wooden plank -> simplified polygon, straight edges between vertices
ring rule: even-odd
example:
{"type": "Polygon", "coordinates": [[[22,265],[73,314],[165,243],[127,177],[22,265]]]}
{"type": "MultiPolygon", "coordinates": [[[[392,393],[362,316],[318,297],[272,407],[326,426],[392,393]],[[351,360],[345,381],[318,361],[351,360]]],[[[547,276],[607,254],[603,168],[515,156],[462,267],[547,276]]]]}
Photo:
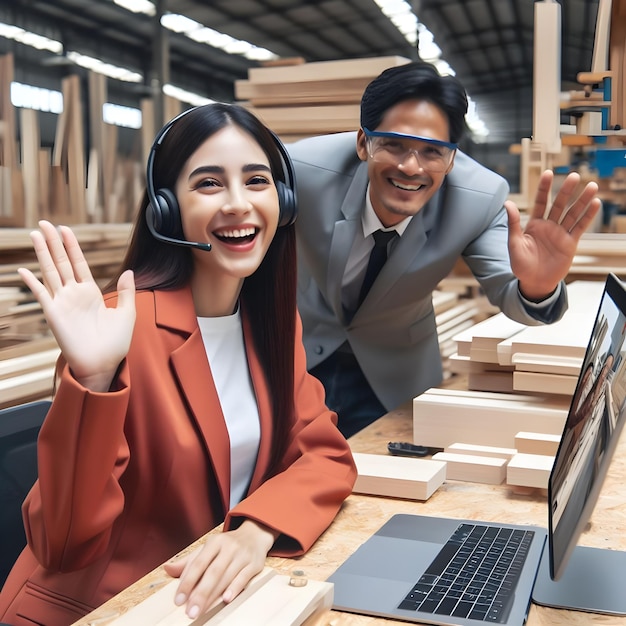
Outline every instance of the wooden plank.
{"type": "Polygon", "coordinates": [[[468,372],[468,387],[470,390],[485,391],[489,391],[503,393],[510,393],[518,389],[514,387],[514,373],[509,371],[496,371],[472,372],[468,372]]]}
{"type": "Polygon", "coordinates": [[[557,154],[561,151],[560,132],[560,115],[559,108],[561,85],[561,6],[556,2],[535,2],[534,6],[533,73],[533,141],[544,146],[547,152],[553,154],[557,154]]]}
{"type": "Polygon", "coordinates": [[[612,93],[615,106],[611,108],[610,119],[611,128],[624,128],[626,124],[626,114],[624,110],[626,106],[626,47],[625,43],[626,39],[626,0],[612,0],[609,41],[609,67],[613,73],[612,84],[612,93]]]}
{"type": "Polygon", "coordinates": [[[38,112],[33,109],[22,108],[20,112],[22,168],[24,196],[24,218],[22,226],[30,228],[36,227],[41,214],[40,181],[39,162],[40,138],[39,129],[38,112]]]}
{"type": "Polygon", "coordinates": [[[54,348],[46,351],[35,353],[10,359],[4,359],[0,361],[0,379],[6,379],[16,375],[19,375],[44,368],[54,367],[57,359],[60,354],[60,349],[54,348]]]}
{"type": "Polygon", "coordinates": [[[538,373],[534,372],[517,371],[512,374],[512,382],[513,390],[518,391],[526,391],[536,393],[546,393],[559,394],[571,397],[576,387],[578,376],[570,376],[559,374],[538,373]]]}
{"type": "Polygon", "coordinates": [[[514,456],[519,451],[515,448],[476,445],[458,442],[446,447],[443,451],[458,454],[464,454],[475,455],[485,457],[503,458],[508,460],[514,456]]]}
{"type": "Polygon", "coordinates": [[[110,620],[106,619],[99,623],[114,626],[135,626],[139,624],[149,624],[155,626],[199,626],[205,624],[209,626],[240,626],[251,624],[258,626],[296,626],[303,623],[306,619],[331,608],[333,597],[333,584],[321,581],[307,580],[306,585],[297,587],[289,584],[290,576],[279,575],[273,570],[266,567],[262,572],[252,579],[244,591],[228,605],[218,601],[205,613],[194,620],[187,617],[184,606],[178,608],[174,603],[174,596],[179,583],[178,579],[173,579],[143,601],[132,608],[120,617],[110,620]]]}
{"type": "Polygon", "coordinates": [[[292,66],[280,67],[249,68],[248,73],[249,82],[260,84],[288,83],[327,80],[331,79],[339,81],[363,77],[369,77],[374,78],[387,68],[402,65],[409,63],[410,59],[399,56],[388,56],[382,57],[314,62],[292,66]]]}
{"type": "Polygon", "coordinates": [[[560,320],[551,324],[528,327],[514,336],[511,342],[511,354],[519,352],[573,358],[583,358],[588,343],[604,284],[599,281],[576,281],[568,285],[569,308],[560,320]]]}
{"type": "MultiPolygon", "coordinates": [[[[156,592],[118,618],[106,623],[116,626],[135,626],[139,624],[151,624],[155,625],[168,619],[178,620],[179,624],[189,625],[202,622],[190,619],[185,615],[185,606],[179,607],[174,604],[174,597],[180,580],[167,577],[169,581],[156,592]]],[[[274,570],[266,567],[249,582],[247,586],[231,605],[230,611],[234,610],[235,606],[247,599],[276,574],[274,570]]],[[[206,618],[214,615],[226,606],[223,602],[218,601],[203,616],[203,622],[206,618]]]]}
{"type": "Polygon", "coordinates": [[[518,453],[508,463],[506,475],[506,482],[510,485],[538,488],[544,489],[548,487],[548,483],[551,470],[554,463],[554,456],[518,453]]]}
{"type": "Polygon", "coordinates": [[[247,109],[253,113],[275,132],[279,135],[296,133],[309,134],[317,134],[350,131],[356,131],[360,124],[360,107],[356,104],[349,104],[345,105],[284,107],[257,107],[246,105],[247,109]]]}
{"type": "Polygon", "coordinates": [[[569,407],[569,402],[561,396],[548,397],[519,395],[519,400],[512,399],[506,394],[493,394],[493,398],[480,396],[489,392],[477,392],[478,395],[445,395],[426,392],[413,400],[413,440],[425,446],[443,448],[456,442],[503,447],[514,447],[515,434],[523,430],[554,434],[561,434],[569,407]]]}
{"type": "Polygon", "coordinates": [[[482,456],[466,454],[460,454],[444,452],[438,452],[433,455],[433,460],[442,461],[446,463],[446,480],[458,480],[488,484],[500,484],[504,481],[506,474],[507,459],[488,456],[482,456]]]}
{"type": "Polygon", "coordinates": [[[515,435],[515,447],[519,453],[539,455],[555,456],[561,440],[561,435],[541,433],[536,433],[521,431],[515,435]]]}
{"type": "Polygon", "coordinates": [[[353,453],[358,475],[353,489],[353,493],[358,493],[416,500],[427,500],[444,481],[446,477],[445,464],[427,459],[417,459],[374,454],[353,453]]]}
{"type": "Polygon", "coordinates": [[[458,355],[466,356],[476,360],[498,364],[497,349],[498,344],[524,330],[526,325],[513,321],[502,313],[498,313],[478,323],[453,338],[458,344],[458,355]],[[486,351],[481,354],[480,350],[486,351]]]}
{"type": "Polygon", "coordinates": [[[0,56],[0,120],[1,124],[0,143],[1,147],[0,158],[0,165],[6,167],[11,170],[18,167],[18,153],[16,139],[16,135],[15,108],[11,101],[11,84],[14,79],[14,57],[12,53],[8,53],[0,56]]]}
{"type": "Polygon", "coordinates": [[[531,354],[517,352],[512,355],[511,360],[516,372],[539,372],[572,376],[578,376],[582,365],[582,359],[575,357],[562,357],[549,355],[531,354]]]}
{"type": "Polygon", "coordinates": [[[79,77],[75,75],[63,79],[62,84],[64,103],[70,110],[70,115],[68,120],[67,153],[67,175],[69,199],[69,207],[71,223],[84,223],[88,221],[88,217],[86,209],[86,181],[85,148],[82,107],[79,77]]]}
{"type": "Polygon", "coordinates": [[[217,615],[206,622],[207,626],[242,626],[246,625],[263,626],[300,626],[304,621],[326,612],[332,608],[334,587],[332,583],[312,580],[308,580],[306,586],[298,587],[289,585],[290,576],[275,576],[264,585],[246,601],[238,605],[232,613],[224,616],[224,608],[217,615]]]}
{"type": "Polygon", "coordinates": [[[50,367],[0,380],[0,406],[4,407],[13,404],[17,404],[22,402],[24,398],[34,395],[47,395],[52,393],[54,371],[54,367],[50,367]]]}
{"type": "Polygon", "coordinates": [[[245,80],[235,80],[235,95],[238,100],[248,101],[256,107],[284,105],[323,104],[340,104],[359,103],[365,89],[375,75],[356,78],[349,78],[341,80],[319,80],[278,83],[266,83],[260,84],[245,80]]]}

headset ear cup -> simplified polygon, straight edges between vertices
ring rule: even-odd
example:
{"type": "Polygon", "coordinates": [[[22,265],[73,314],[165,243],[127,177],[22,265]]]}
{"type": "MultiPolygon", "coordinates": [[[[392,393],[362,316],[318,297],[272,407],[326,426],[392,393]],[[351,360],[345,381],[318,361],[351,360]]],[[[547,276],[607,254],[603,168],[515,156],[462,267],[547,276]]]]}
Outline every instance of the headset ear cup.
{"type": "Polygon", "coordinates": [[[157,232],[167,237],[180,238],[182,235],[182,225],[178,203],[176,198],[173,192],[166,188],[162,188],[156,191],[155,196],[157,203],[157,207],[153,207],[153,223],[157,232]]]}
{"type": "Polygon", "coordinates": [[[293,190],[281,181],[277,181],[276,184],[279,201],[279,219],[278,226],[281,227],[289,226],[295,222],[297,215],[297,202],[293,190]]]}

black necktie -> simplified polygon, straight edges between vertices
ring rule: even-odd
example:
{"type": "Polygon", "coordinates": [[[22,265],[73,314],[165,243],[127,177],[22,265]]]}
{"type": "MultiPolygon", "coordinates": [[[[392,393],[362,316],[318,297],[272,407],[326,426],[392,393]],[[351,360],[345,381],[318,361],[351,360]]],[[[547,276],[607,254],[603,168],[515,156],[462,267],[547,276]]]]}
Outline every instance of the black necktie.
{"type": "Polygon", "coordinates": [[[374,242],[374,246],[371,252],[364,279],[360,291],[358,305],[360,306],[370,289],[376,277],[382,268],[387,259],[387,248],[389,243],[397,234],[396,230],[388,231],[377,230],[373,234],[374,242]]]}

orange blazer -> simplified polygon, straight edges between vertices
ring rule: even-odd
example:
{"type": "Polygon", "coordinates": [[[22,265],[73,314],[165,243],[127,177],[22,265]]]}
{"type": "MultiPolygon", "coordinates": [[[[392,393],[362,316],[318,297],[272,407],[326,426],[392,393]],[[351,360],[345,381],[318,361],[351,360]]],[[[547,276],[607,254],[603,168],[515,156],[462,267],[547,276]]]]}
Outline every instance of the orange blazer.
{"type": "MultiPolygon", "coordinates": [[[[299,317],[296,332],[294,395],[296,412],[281,473],[262,483],[270,458],[272,413],[265,379],[244,319],[244,333],[250,372],[258,403],[261,426],[260,450],[247,497],[229,512],[230,468],[229,438],[195,314],[190,290],[145,292],[137,293],[137,317],[131,348],[119,371],[114,391],[93,394],[77,383],[63,362],[56,396],[40,433],[38,447],[39,478],[24,503],[23,512],[28,544],[18,559],[0,593],[0,620],[14,625],[68,626],[221,523],[229,530],[243,517],[256,520],[282,533],[271,552],[280,556],[295,556],[306,552],[331,522],[354,485],[356,472],[349,446],[336,427],[336,415],[325,406],[322,385],[307,372],[299,317]]],[[[107,296],[108,305],[115,302],[116,296],[107,296]]]]}

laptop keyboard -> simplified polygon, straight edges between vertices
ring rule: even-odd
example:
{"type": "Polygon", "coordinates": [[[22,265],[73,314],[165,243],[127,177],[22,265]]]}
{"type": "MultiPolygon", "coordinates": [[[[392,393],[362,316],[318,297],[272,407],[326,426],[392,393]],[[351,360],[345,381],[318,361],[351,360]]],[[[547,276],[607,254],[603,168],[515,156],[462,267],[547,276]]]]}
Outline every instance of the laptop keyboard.
{"type": "Polygon", "coordinates": [[[517,583],[535,531],[463,523],[459,526],[403,601],[399,604],[398,609],[418,611],[434,614],[473,619],[494,623],[501,623],[505,621],[511,606],[517,583]]]}

